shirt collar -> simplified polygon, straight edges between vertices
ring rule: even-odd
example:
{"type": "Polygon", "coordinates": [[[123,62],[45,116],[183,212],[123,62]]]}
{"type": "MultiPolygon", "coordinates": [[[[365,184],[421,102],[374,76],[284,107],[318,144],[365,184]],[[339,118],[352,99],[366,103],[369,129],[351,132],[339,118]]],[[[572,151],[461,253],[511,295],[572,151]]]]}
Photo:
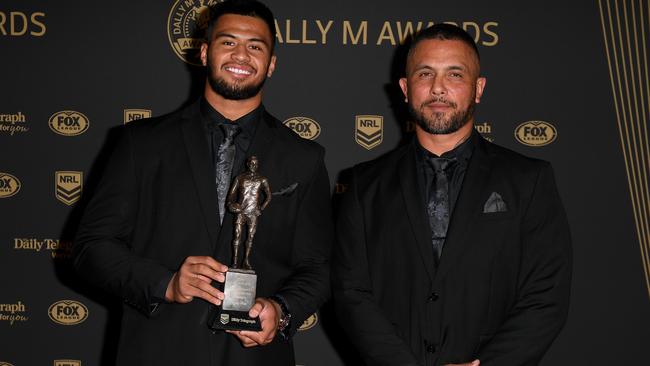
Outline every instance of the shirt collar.
{"type": "Polygon", "coordinates": [[[230,121],[210,105],[210,103],[203,97],[201,97],[200,108],[202,118],[209,131],[212,126],[217,126],[224,123],[237,123],[242,129],[242,133],[250,137],[254,136],[258,122],[261,118],[262,114],[265,109],[263,105],[261,104],[254,110],[234,121],[230,121]]]}
{"type": "Polygon", "coordinates": [[[456,159],[459,163],[464,164],[468,162],[477,143],[479,136],[475,136],[479,133],[472,128],[472,131],[467,139],[453,149],[442,154],[443,155],[438,156],[430,152],[423,147],[421,145],[416,136],[414,136],[417,154],[420,159],[425,159],[428,157],[438,157],[450,159],[456,159]]]}

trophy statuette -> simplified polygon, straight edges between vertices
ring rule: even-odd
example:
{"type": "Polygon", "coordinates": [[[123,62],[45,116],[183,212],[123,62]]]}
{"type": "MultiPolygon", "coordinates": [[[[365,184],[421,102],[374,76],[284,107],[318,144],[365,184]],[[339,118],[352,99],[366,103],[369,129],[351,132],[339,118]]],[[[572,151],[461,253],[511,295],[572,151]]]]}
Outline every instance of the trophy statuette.
{"type": "Polygon", "coordinates": [[[271,191],[267,178],[258,174],[259,161],[256,156],[250,156],[246,162],[247,170],[235,178],[229,191],[226,205],[230,211],[236,214],[233,243],[233,262],[225,274],[224,289],[224,299],[220,307],[216,307],[207,324],[212,330],[247,330],[258,331],[262,329],[258,318],[250,318],[247,313],[255,303],[256,293],[257,276],[250,262],[250,255],[261,212],[267,207],[271,200],[271,191]],[[240,266],[240,255],[243,236],[245,236],[245,250],[242,263],[240,266]],[[261,203],[262,194],[265,200],[261,203]]]}

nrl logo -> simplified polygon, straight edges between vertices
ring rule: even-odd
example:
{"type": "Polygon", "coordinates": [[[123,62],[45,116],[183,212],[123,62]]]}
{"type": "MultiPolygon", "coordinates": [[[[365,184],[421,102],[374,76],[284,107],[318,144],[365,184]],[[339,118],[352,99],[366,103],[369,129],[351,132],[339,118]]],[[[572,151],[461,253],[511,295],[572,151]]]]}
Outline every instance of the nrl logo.
{"type": "Polygon", "coordinates": [[[355,118],[355,141],[363,147],[369,150],[381,144],[383,140],[383,117],[375,115],[357,115],[355,118]]]}
{"type": "Polygon", "coordinates": [[[167,24],[168,38],[171,46],[177,56],[185,62],[192,65],[201,66],[200,55],[200,48],[205,38],[205,32],[208,26],[210,16],[209,7],[223,1],[213,0],[177,0],[173,5],[169,14],[167,24]]]}
{"type": "Polygon", "coordinates": [[[55,174],[55,188],[56,198],[67,205],[72,205],[80,199],[82,192],[83,173],[74,171],[57,171],[55,174]]]}
{"type": "Polygon", "coordinates": [[[126,124],[135,120],[147,118],[151,118],[152,114],[152,110],[140,109],[125,109],[124,112],[124,124],[126,124]]]}
{"type": "Polygon", "coordinates": [[[229,314],[220,314],[220,322],[225,325],[226,323],[227,325],[230,321],[230,317],[229,314]]]}

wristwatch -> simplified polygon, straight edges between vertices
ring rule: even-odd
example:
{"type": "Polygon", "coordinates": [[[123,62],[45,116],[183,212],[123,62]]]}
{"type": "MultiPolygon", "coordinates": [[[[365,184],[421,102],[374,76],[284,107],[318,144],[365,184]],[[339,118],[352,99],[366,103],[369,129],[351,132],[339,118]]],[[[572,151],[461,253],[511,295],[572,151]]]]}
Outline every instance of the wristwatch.
{"type": "Polygon", "coordinates": [[[274,301],[280,306],[281,312],[279,321],[278,326],[278,332],[284,340],[289,340],[289,333],[291,321],[291,314],[286,303],[282,297],[276,295],[272,295],[269,299],[274,301]]]}

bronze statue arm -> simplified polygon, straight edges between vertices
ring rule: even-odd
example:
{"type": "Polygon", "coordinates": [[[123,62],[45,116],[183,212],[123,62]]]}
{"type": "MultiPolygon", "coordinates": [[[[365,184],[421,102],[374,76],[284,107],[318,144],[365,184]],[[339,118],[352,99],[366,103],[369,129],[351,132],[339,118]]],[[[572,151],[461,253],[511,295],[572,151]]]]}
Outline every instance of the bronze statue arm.
{"type": "Polygon", "coordinates": [[[264,191],[265,196],[265,200],[264,202],[260,207],[260,211],[264,210],[267,207],[271,200],[272,195],[270,187],[267,179],[265,177],[262,182],[262,187],[264,191]]]}

